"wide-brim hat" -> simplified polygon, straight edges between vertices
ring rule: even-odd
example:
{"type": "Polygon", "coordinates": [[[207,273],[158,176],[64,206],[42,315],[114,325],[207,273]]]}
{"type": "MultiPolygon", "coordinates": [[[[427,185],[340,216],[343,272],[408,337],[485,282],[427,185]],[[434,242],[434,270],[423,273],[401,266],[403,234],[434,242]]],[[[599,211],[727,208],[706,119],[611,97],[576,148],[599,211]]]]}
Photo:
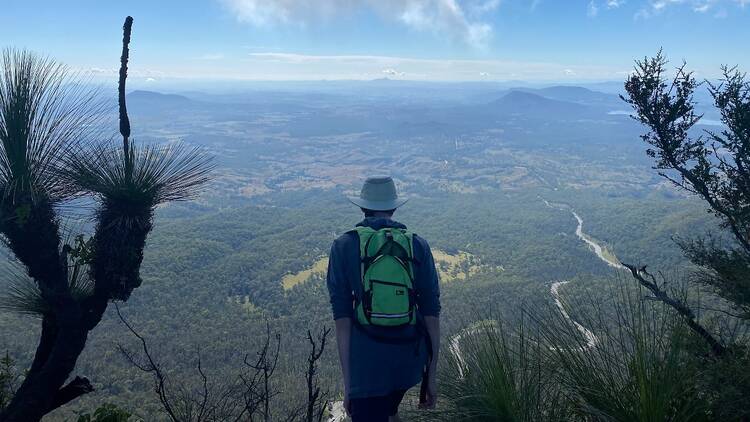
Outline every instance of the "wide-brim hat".
{"type": "Polygon", "coordinates": [[[407,202],[409,198],[399,197],[393,179],[389,176],[376,176],[367,178],[363,185],[360,196],[356,197],[348,197],[349,201],[361,208],[376,211],[389,211],[398,208],[407,202]]]}

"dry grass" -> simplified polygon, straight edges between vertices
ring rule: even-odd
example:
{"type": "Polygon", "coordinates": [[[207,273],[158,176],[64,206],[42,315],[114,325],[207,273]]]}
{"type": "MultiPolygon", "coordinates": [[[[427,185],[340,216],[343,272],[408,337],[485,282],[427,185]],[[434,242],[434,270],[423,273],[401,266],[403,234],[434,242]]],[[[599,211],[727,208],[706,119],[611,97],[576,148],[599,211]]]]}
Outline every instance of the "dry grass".
{"type": "MultiPolygon", "coordinates": [[[[465,280],[469,277],[478,273],[488,266],[482,265],[478,257],[467,252],[459,251],[455,254],[451,254],[439,249],[433,249],[432,251],[441,282],[446,283],[457,281],[465,280]]],[[[304,283],[316,276],[324,277],[326,273],[328,265],[328,257],[325,256],[318,259],[309,267],[301,271],[284,275],[281,280],[284,290],[288,290],[299,284],[304,283]]]]}
{"type": "Polygon", "coordinates": [[[325,276],[327,269],[329,260],[327,256],[324,256],[315,261],[311,267],[296,273],[286,274],[282,279],[282,285],[284,290],[288,290],[299,284],[304,283],[315,275],[325,276]]]}

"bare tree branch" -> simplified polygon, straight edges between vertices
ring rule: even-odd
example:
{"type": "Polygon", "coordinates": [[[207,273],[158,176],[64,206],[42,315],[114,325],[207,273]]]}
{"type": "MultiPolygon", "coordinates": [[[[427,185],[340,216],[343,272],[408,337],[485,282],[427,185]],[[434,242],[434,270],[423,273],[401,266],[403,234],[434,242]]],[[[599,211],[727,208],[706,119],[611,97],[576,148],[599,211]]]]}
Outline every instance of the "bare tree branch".
{"type": "Polygon", "coordinates": [[[321,390],[318,384],[318,379],[317,372],[318,362],[322,356],[325,350],[327,338],[330,333],[330,328],[324,327],[315,340],[310,330],[307,331],[307,338],[310,344],[310,353],[308,357],[308,367],[306,372],[307,392],[308,390],[307,407],[305,417],[305,422],[321,422],[328,402],[328,392],[327,390],[321,394],[321,390]]]}
{"type": "Polygon", "coordinates": [[[676,310],[688,326],[708,343],[714,355],[719,356],[723,355],[726,350],[724,346],[699,323],[693,311],[685,304],[681,301],[671,297],[658,285],[654,276],[646,271],[646,266],[639,268],[633,265],[625,263],[620,263],[629,270],[634,278],[643,286],[653,293],[654,297],[660,301],[676,310]]]}
{"type": "Polygon", "coordinates": [[[155,383],[155,391],[164,410],[173,422],[182,422],[176,415],[167,390],[166,377],[152,356],[145,338],[135,330],[129,322],[125,319],[120,310],[119,305],[115,302],[115,306],[117,314],[120,320],[126,327],[140,342],[143,354],[146,360],[145,364],[138,362],[130,352],[123,346],[118,344],[118,348],[126,359],[133,365],[142,371],[153,375],[155,383]]]}

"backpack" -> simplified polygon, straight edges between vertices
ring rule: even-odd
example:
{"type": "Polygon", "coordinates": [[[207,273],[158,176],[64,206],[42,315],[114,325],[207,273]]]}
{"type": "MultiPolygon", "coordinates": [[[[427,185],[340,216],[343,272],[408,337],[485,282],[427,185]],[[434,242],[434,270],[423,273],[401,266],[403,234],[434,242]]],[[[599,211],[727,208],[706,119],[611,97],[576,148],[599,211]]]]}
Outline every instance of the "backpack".
{"type": "Polygon", "coordinates": [[[356,321],[362,325],[397,327],[416,324],[416,294],[414,289],[413,254],[413,234],[398,228],[386,228],[375,230],[369,227],[357,227],[355,230],[359,237],[360,251],[362,296],[357,298],[355,305],[356,321]]]}

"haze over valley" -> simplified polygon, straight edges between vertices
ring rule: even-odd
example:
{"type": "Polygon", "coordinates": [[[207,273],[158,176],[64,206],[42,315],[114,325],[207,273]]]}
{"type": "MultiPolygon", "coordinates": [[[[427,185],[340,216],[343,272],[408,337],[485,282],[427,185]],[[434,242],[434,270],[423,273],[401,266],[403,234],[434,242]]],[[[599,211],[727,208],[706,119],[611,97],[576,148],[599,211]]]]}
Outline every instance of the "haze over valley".
{"type": "MultiPolygon", "coordinates": [[[[392,217],[426,240],[437,270],[440,310],[412,320],[414,306],[426,309],[424,292],[437,304],[435,290],[418,292],[410,265],[422,265],[406,235],[386,249],[405,284],[374,278],[391,297],[410,311],[376,312],[381,321],[414,320],[441,338],[440,358],[424,385],[430,400],[420,402],[419,387],[408,390],[399,410],[403,421],[673,421],[748,420],[750,387],[750,139],[750,59],[742,40],[750,39],[748,0],[597,0],[573,2],[538,0],[242,0],[91,2],[72,4],[11,1],[0,15],[0,422],[99,422],[348,421],[338,346],[348,342],[346,319],[334,322],[327,276],[335,240],[355,227],[368,211],[352,204],[368,176],[389,175],[406,201],[392,217]]],[[[414,337],[414,363],[423,356],[422,337],[414,337]]],[[[359,271],[380,259],[360,255],[359,271]]],[[[376,375],[403,375],[398,363],[376,375]]],[[[384,240],[399,238],[399,232],[385,230],[384,240]]]]}
{"type": "MultiPolygon", "coordinates": [[[[358,221],[358,211],[345,200],[369,174],[393,174],[403,194],[412,198],[396,217],[432,242],[442,280],[447,335],[474,317],[476,305],[514,320],[517,308],[538,302],[551,304],[550,283],[556,279],[572,281],[558,291],[567,294],[611,278],[613,273],[576,234],[577,222],[568,211],[545,205],[546,200],[572,207],[586,222],[586,231],[620,258],[657,265],[679,265],[683,260],[669,238],[695,224],[711,226],[702,206],[656,176],[638,138],[640,128],[627,114],[611,113],[627,107],[616,95],[576,86],[506,87],[489,84],[436,84],[383,80],[366,82],[323,83],[266,90],[262,87],[231,95],[190,92],[164,93],[136,90],[127,95],[135,139],[148,143],[183,142],[204,148],[216,157],[217,167],[210,185],[196,201],[159,208],[155,230],[146,247],[143,292],[121,307],[173,366],[189,368],[194,353],[227,356],[211,363],[217,372],[231,371],[232,350],[252,348],[254,336],[268,318],[274,329],[284,331],[282,361],[291,364],[302,352],[304,328],[330,324],[324,282],[325,259],[330,241],[358,221]]],[[[142,398],[150,379],[133,371],[112,349],[125,329],[110,311],[101,329],[92,334],[92,344],[79,364],[81,372],[97,374],[98,390],[80,401],[80,408],[114,396],[123,404],[142,398]],[[111,355],[104,363],[94,356],[111,355]]],[[[5,330],[1,341],[27,360],[35,332],[33,321],[5,314],[3,327],[24,326],[23,334],[5,330]]],[[[335,389],[335,354],[328,353],[322,371],[330,388],[335,389]]],[[[285,395],[297,390],[294,370],[285,371],[285,395]]],[[[145,402],[143,412],[157,412],[156,404],[145,402]]]]}

